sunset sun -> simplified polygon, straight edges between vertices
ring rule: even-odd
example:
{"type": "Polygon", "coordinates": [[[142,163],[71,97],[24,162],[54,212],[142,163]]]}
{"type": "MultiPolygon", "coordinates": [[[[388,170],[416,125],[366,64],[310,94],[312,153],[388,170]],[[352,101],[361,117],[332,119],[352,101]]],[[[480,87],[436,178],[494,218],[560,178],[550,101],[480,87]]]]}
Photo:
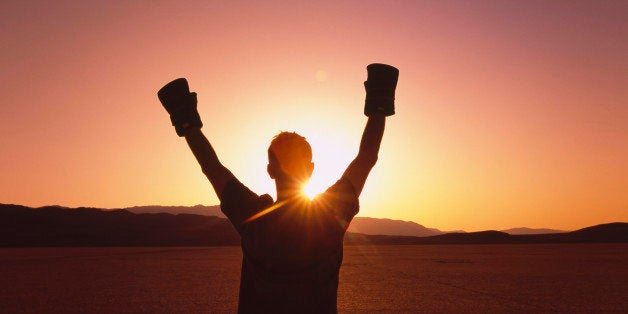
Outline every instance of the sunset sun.
{"type": "Polygon", "coordinates": [[[304,185],[302,189],[302,193],[309,199],[312,200],[317,195],[323,192],[325,188],[325,187],[319,185],[313,184],[310,183],[312,182],[308,182],[308,183],[304,185]]]}
{"type": "Polygon", "coordinates": [[[342,175],[349,163],[353,158],[355,154],[354,149],[349,146],[349,140],[346,135],[342,134],[342,130],[337,130],[333,136],[329,134],[318,134],[322,132],[318,132],[307,130],[301,130],[303,134],[312,147],[314,168],[311,179],[303,186],[302,191],[309,199],[313,199],[317,195],[323,192],[341,178],[342,175]]]}

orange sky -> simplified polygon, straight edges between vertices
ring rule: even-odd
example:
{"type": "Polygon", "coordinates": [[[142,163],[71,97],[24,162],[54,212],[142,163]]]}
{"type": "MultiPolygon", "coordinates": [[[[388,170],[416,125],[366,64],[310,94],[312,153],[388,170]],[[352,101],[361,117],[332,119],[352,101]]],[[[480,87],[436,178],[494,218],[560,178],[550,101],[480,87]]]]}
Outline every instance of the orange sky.
{"type": "Polygon", "coordinates": [[[7,1],[0,3],[0,87],[0,202],[37,206],[54,204],[111,208],[152,204],[171,205],[218,204],[217,199],[182,139],[176,136],[155,92],[171,79],[186,76],[198,97],[205,132],[225,165],[256,192],[274,194],[273,183],[265,173],[267,144],[279,130],[299,131],[313,143],[316,167],[312,184],[323,187],[335,181],[355,155],[366,119],[362,114],[367,63],[385,62],[400,68],[396,115],[389,119],[378,162],[361,197],[361,216],[410,220],[442,230],[463,229],[469,231],[527,226],[572,229],[614,221],[628,221],[628,5],[626,1],[340,1],[253,1],[59,1],[7,1]]]}

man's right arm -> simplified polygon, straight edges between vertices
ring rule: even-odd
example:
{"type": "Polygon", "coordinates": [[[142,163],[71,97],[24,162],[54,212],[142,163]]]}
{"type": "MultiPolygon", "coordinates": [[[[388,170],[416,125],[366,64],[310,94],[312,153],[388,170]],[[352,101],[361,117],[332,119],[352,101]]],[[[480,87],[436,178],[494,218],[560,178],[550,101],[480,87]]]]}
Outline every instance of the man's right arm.
{"type": "Polygon", "coordinates": [[[218,198],[222,200],[222,193],[225,187],[228,182],[235,179],[235,177],[219,160],[213,148],[208,140],[199,128],[190,128],[184,134],[185,138],[189,146],[200,166],[203,172],[211,183],[218,198]]]}

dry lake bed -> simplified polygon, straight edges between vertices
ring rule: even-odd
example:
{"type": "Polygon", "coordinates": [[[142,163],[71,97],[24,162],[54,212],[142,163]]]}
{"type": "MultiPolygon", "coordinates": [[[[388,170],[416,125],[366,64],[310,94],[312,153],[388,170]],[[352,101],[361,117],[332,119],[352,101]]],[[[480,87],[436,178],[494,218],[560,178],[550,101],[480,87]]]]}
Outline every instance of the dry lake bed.
{"type": "MultiPolygon", "coordinates": [[[[449,312],[628,312],[628,243],[616,244],[445,245],[345,246],[345,257],[340,276],[338,307],[340,313],[449,312]]],[[[152,247],[144,248],[0,248],[0,313],[232,313],[236,311],[241,255],[240,247],[152,247]]]]}

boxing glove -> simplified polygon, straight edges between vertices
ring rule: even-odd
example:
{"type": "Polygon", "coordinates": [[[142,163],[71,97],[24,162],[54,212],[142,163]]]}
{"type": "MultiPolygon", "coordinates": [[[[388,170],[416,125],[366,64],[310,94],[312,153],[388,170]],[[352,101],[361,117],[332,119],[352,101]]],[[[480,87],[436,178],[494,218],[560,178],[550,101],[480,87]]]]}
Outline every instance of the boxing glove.
{"type": "Polygon", "coordinates": [[[197,110],[197,102],[196,93],[190,93],[187,80],[184,78],[179,78],[167,84],[158,91],[158,97],[163,106],[170,115],[171,122],[175,129],[178,136],[184,136],[186,130],[190,128],[201,128],[203,125],[197,110]]]}
{"type": "Polygon", "coordinates": [[[398,69],[392,66],[384,64],[375,63],[367,66],[368,77],[364,84],[366,91],[366,95],[364,113],[366,116],[370,116],[376,113],[381,113],[387,116],[393,115],[395,112],[394,104],[396,87],[399,73],[398,69]]]}

